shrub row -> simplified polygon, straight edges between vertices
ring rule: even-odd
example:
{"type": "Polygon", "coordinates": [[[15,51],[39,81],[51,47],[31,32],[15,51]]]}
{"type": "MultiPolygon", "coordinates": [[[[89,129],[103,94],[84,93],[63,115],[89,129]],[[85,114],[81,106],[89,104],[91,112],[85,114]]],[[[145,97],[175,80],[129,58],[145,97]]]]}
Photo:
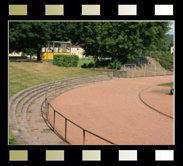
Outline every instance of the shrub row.
{"type": "Polygon", "coordinates": [[[91,62],[87,64],[85,63],[80,67],[85,68],[91,68],[93,67],[98,68],[103,67],[101,68],[112,69],[121,69],[122,65],[122,64],[119,60],[115,59],[113,60],[102,60],[94,62],[91,62]]]}
{"type": "Polygon", "coordinates": [[[61,66],[66,67],[77,67],[79,61],[79,57],[76,55],[54,55],[53,61],[53,65],[61,66]]]}

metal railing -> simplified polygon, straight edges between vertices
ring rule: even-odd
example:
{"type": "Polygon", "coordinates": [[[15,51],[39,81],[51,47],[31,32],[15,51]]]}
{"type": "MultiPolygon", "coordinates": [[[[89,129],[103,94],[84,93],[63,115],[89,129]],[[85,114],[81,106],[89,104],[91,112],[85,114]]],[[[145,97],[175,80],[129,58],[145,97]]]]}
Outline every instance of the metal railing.
{"type": "Polygon", "coordinates": [[[68,139],[67,137],[68,133],[68,122],[69,122],[78,128],[81,129],[83,134],[82,135],[83,139],[82,140],[82,144],[85,145],[86,143],[86,133],[88,133],[110,144],[116,144],[112,142],[90,131],[86,129],[85,129],[69,119],[53,108],[53,107],[50,103],[55,97],[67,91],[79,87],[77,86],[87,85],[90,83],[94,83],[106,81],[112,79],[112,76],[110,72],[109,74],[103,75],[98,75],[94,76],[77,78],[65,80],[60,83],[55,84],[55,86],[50,87],[48,91],[47,91],[45,95],[45,99],[42,105],[42,109],[41,107],[42,113],[46,116],[42,118],[46,118],[44,119],[47,124],[61,139],[70,144],[71,144],[68,139]],[[58,116],[63,118],[64,120],[64,131],[61,132],[65,133],[64,136],[55,128],[59,126],[56,126],[56,117],[58,117],[58,116]],[[44,109],[45,111],[42,110],[44,109]]]}

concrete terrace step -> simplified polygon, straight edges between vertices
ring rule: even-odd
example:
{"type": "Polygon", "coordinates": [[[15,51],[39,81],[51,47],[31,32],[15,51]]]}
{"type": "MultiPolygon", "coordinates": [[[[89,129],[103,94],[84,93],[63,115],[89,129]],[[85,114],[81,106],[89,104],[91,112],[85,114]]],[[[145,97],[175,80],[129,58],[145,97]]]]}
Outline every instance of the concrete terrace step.
{"type": "MultiPolygon", "coordinates": [[[[10,98],[9,103],[9,122],[10,128],[13,134],[21,144],[37,145],[46,144],[66,144],[66,143],[56,136],[49,128],[46,124],[43,118],[43,117],[40,116],[41,112],[41,105],[45,98],[45,93],[49,88],[51,86],[61,85],[61,81],[62,83],[62,93],[75,88],[87,85],[85,81],[88,81],[88,84],[92,84],[95,82],[91,82],[92,76],[88,77],[79,78],[79,85],[77,85],[77,78],[74,78],[75,85],[71,86],[72,80],[68,82],[63,82],[67,80],[60,80],[42,84],[29,88],[26,89],[19,92],[10,98]],[[32,110],[33,114],[30,116],[31,111],[30,111],[32,103],[36,103],[36,109],[32,110]],[[40,122],[42,126],[41,131],[35,132],[36,126],[39,126],[40,122]],[[50,137],[51,138],[55,140],[55,142],[46,137],[43,137],[43,133],[47,133],[50,137]],[[29,120],[32,115],[36,121],[33,122],[35,123],[30,124],[29,120]],[[47,131],[50,131],[49,135],[47,131]],[[43,131],[46,129],[46,132],[43,131]],[[67,89],[66,85],[68,85],[67,89]],[[40,103],[40,99],[42,100],[40,103]]],[[[60,93],[58,88],[57,90],[56,87],[51,89],[50,94],[54,92],[53,91],[58,93],[53,97],[60,93]]],[[[96,76],[97,80],[99,81],[103,81],[103,77],[105,77],[106,79],[106,75],[102,75],[104,76],[96,76]]],[[[110,78],[108,77],[107,77],[108,80],[110,78]]]]}
{"type": "Polygon", "coordinates": [[[45,98],[44,96],[41,96],[37,98],[28,106],[27,113],[27,118],[26,116],[27,122],[31,130],[32,134],[33,135],[35,136],[38,141],[39,139],[40,144],[45,145],[66,145],[68,144],[63,141],[55,134],[53,132],[46,124],[41,114],[41,110],[40,103],[42,103],[45,98]]]}
{"type": "Polygon", "coordinates": [[[15,137],[16,137],[21,144],[39,144],[39,143],[36,139],[36,142],[31,136],[32,133],[30,131],[27,125],[26,124],[26,111],[27,105],[29,105],[31,103],[32,99],[37,98],[35,97],[39,94],[44,95],[46,90],[50,87],[48,86],[54,85],[61,81],[54,81],[54,82],[43,84],[26,89],[20,92],[15,95],[10,99],[9,118],[10,118],[9,121],[10,128],[15,137]],[[21,99],[25,98],[24,99],[24,100],[21,99]],[[30,142],[27,141],[30,140],[30,142]]]}
{"type": "MultiPolygon", "coordinates": [[[[150,71],[159,70],[165,70],[156,60],[151,57],[137,57],[136,60],[131,61],[133,62],[128,62],[125,64],[136,64],[136,69],[139,70],[145,70],[146,67],[146,70],[152,70],[150,71]]],[[[134,70],[134,66],[125,66],[129,69],[127,70],[134,70]]],[[[122,70],[124,70],[123,68],[122,70]]]]}

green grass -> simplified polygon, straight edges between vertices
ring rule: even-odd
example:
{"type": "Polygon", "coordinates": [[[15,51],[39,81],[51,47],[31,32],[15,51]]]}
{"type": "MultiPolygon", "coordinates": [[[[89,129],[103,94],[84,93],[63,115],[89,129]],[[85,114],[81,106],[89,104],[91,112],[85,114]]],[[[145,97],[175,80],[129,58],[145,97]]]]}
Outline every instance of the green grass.
{"type": "MultiPolygon", "coordinates": [[[[101,72],[89,70],[78,67],[59,67],[51,64],[51,63],[44,61],[40,62],[34,61],[32,62],[9,62],[9,98],[10,98],[15,94],[24,89],[40,84],[53,81],[77,77],[81,77],[93,75],[97,75],[102,74],[101,72]]],[[[9,129],[10,136],[9,140],[9,144],[17,144],[17,141],[9,129]]]]}
{"type": "Polygon", "coordinates": [[[22,90],[30,87],[36,85],[44,83],[58,80],[71,78],[78,77],[82,77],[92,75],[96,75],[103,74],[100,72],[83,69],[79,67],[60,67],[53,65],[50,63],[43,61],[42,63],[32,62],[10,62],[9,65],[9,98],[13,95],[22,90]]]}
{"type": "Polygon", "coordinates": [[[84,63],[89,64],[90,62],[94,62],[94,60],[79,60],[78,66],[76,67],[81,67],[84,63]]]}
{"type": "Polygon", "coordinates": [[[20,144],[13,135],[9,127],[9,144],[15,144],[13,145],[17,144],[15,145],[20,145],[20,144]]]}
{"type": "Polygon", "coordinates": [[[167,83],[159,84],[159,86],[169,86],[173,87],[173,82],[171,82],[167,83]]]}

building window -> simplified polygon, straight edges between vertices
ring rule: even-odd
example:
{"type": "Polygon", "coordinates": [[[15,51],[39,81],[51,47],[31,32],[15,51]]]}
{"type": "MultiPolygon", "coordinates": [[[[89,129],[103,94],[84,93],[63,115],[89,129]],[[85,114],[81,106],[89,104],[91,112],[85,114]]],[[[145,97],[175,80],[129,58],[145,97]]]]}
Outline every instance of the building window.
{"type": "Polygon", "coordinates": [[[76,49],[79,50],[79,48],[76,49]]]}

